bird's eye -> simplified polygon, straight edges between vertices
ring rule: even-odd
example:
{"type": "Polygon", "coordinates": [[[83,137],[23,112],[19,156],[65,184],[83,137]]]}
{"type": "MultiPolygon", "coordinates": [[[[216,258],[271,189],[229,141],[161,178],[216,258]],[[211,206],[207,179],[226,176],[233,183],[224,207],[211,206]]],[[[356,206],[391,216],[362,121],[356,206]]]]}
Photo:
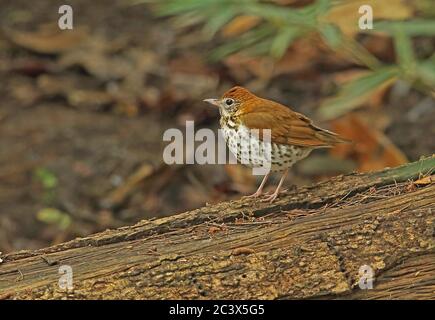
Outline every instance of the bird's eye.
{"type": "Polygon", "coordinates": [[[225,100],[225,104],[228,106],[231,106],[234,102],[234,100],[230,98],[229,98],[225,100]]]}

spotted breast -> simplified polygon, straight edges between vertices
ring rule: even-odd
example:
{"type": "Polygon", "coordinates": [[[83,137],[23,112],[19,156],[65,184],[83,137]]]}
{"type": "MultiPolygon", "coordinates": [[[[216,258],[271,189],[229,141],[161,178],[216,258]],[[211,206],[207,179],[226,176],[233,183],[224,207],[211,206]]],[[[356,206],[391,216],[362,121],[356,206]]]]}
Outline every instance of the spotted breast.
{"type": "Polygon", "coordinates": [[[271,165],[271,170],[275,172],[281,172],[292,166],[296,162],[308,156],[312,148],[266,142],[261,141],[254,132],[244,125],[237,121],[237,118],[229,116],[222,116],[220,122],[224,138],[230,150],[236,157],[239,162],[251,167],[261,167],[266,161],[270,161],[271,165]],[[271,156],[266,156],[269,151],[271,156]]]}

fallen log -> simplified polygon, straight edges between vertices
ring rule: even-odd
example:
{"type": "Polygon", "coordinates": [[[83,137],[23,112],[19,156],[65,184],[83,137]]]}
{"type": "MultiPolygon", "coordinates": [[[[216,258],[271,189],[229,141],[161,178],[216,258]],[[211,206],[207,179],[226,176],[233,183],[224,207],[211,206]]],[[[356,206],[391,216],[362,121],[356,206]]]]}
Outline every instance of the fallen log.
{"type": "Polygon", "coordinates": [[[225,202],[164,218],[141,221],[135,225],[107,231],[51,247],[33,251],[21,251],[3,256],[0,265],[0,298],[15,299],[297,299],[435,299],[435,270],[434,233],[435,185],[431,176],[435,169],[435,156],[399,167],[372,173],[339,176],[312,186],[298,188],[284,194],[273,204],[248,199],[225,202]]]}

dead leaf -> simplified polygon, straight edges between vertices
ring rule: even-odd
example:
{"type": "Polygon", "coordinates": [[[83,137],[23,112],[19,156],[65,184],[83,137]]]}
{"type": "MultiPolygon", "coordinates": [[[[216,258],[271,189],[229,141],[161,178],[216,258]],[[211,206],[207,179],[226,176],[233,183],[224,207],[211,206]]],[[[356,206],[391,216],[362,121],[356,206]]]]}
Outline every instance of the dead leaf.
{"type": "Polygon", "coordinates": [[[322,49],[320,41],[314,42],[316,37],[312,37],[302,38],[295,41],[293,43],[289,48],[284,56],[277,62],[275,70],[274,75],[275,76],[282,74],[300,71],[308,68],[321,59],[323,59],[326,54],[322,49]]]}
{"type": "Polygon", "coordinates": [[[104,52],[96,51],[86,48],[87,49],[74,50],[63,55],[59,60],[59,65],[64,68],[69,68],[75,66],[80,66],[96,78],[104,81],[111,80],[116,80],[124,78],[128,73],[134,69],[127,59],[120,56],[110,56],[105,54],[104,52]]]}
{"type": "Polygon", "coordinates": [[[222,36],[226,38],[229,38],[233,37],[238,36],[250,30],[256,26],[260,23],[262,19],[260,17],[256,16],[247,15],[243,15],[235,18],[231,21],[225,26],[223,28],[221,32],[222,36]]]}
{"type": "Polygon", "coordinates": [[[109,105],[113,103],[114,99],[111,95],[104,91],[92,90],[73,90],[69,92],[68,91],[67,96],[68,102],[71,106],[84,109],[91,110],[100,110],[104,107],[109,105]]]}
{"type": "Polygon", "coordinates": [[[372,7],[373,13],[375,19],[384,19],[395,20],[409,18],[413,13],[413,8],[406,1],[398,0],[381,1],[377,0],[356,0],[354,1],[343,1],[339,4],[331,8],[330,10],[324,19],[324,21],[339,26],[343,33],[348,36],[354,36],[360,31],[358,23],[359,19],[363,15],[359,12],[359,8],[364,5],[368,5],[372,7]]]}
{"type": "Polygon", "coordinates": [[[5,33],[9,40],[16,45],[35,52],[47,54],[57,54],[70,50],[84,42],[87,38],[89,32],[87,27],[82,26],[76,27],[72,30],[60,30],[57,25],[49,24],[51,25],[41,25],[36,32],[30,32],[7,30],[5,33]]]}
{"type": "Polygon", "coordinates": [[[224,59],[224,63],[228,68],[232,76],[240,83],[246,83],[251,80],[253,75],[259,81],[266,83],[273,78],[285,74],[298,72],[303,70],[305,74],[310,68],[315,66],[320,61],[324,61],[329,64],[334,64],[344,61],[337,58],[328,48],[327,50],[315,34],[303,38],[295,40],[287,50],[283,57],[277,61],[271,57],[265,56],[250,56],[249,54],[241,52],[230,55],[224,59]]]}
{"type": "Polygon", "coordinates": [[[394,167],[408,162],[406,157],[391,141],[384,133],[367,121],[361,116],[355,113],[351,113],[339,119],[332,121],[332,130],[353,141],[355,143],[339,145],[329,151],[334,155],[343,158],[353,158],[358,164],[358,170],[362,172],[367,172],[382,169],[386,167],[394,167]]]}
{"type": "Polygon", "coordinates": [[[20,101],[23,106],[29,106],[34,104],[42,98],[42,94],[34,84],[35,83],[26,78],[12,78],[9,82],[9,91],[11,95],[16,99],[20,101]]]}
{"type": "MultiPolygon", "coordinates": [[[[362,103],[366,103],[370,108],[378,108],[382,106],[384,99],[390,88],[395,79],[391,79],[390,81],[387,81],[378,87],[375,91],[370,93],[365,99],[361,99],[362,103]]],[[[371,73],[367,70],[357,69],[351,69],[335,73],[332,77],[332,81],[339,87],[351,82],[351,81],[362,77],[371,73]]]]}
{"type": "Polygon", "coordinates": [[[252,248],[244,247],[240,247],[235,249],[234,249],[231,254],[235,256],[244,254],[248,255],[256,252],[252,248]]]}
{"type": "Polygon", "coordinates": [[[222,229],[218,227],[214,226],[212,226],[208,229],[208,233],[211,235],[213,235],[221,231],[222,231],[222,229]]]}
{"type": "Polygon", "coordinates": [[[252,169],[239,165],[230,165],[225,165],[225,170],[232,182],[232,188],[233,188],[241,193],[246,193],[252,191],[256,184],[256,177],[252,175],[252,169]]]}
{"type": "Polygon", "coordinates": [[[148,164],[144,164],[137,169],[133,174],[126,179],[125,183],[122,184],[114,190],[109,193],[101,202],[102,208],[110,208],[114,206],[118,205],[124,201],[133,191],[138,185],[141,182],[152,175],[155,171],[153,166],[148,164]]]}
{"type": "Polygon", "coordinates": [[[433,184],[431,183],[435,182],[435,175],[431,175],[420,179],[414,182],[415,185],[424,185],[433,184]]]}
{"type": "Polygon", "coordinates": [[[361,40],[361,44],[371,53],[383,61],[394,62],[395,57],[395,53],[393,40],[390,36],[383,34],[370,34],[370,37],[363,37],[361,40]]]}
{"type": "Polygon", "coordinates": [[[228,68],[231,74],[236,80],[239,83],[245,83],[251,79],[253,75],[261,81],[266,82],[270,80],[274,74],[274,62],[272,58],[268,57],[254,57],[247,55],[243,53],[236,53],[225,58],[223,62],[228,68]]]}

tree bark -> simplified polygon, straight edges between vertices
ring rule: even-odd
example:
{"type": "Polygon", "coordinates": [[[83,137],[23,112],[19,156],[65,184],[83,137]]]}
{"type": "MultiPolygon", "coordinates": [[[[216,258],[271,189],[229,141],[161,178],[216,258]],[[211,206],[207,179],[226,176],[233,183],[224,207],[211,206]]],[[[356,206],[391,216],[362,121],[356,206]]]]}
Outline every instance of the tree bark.
{"type": "Polygon", "coordinates": [[[53,299],[60,298],[83,299],[296,299],[435,299],[434,214],[435,186],[432,175],[435,169],[435,157],[429,157],[400,167],[367,174],[353,174],[337,177],[309,187],[301,187],[284,194],[273,204],[263,203],[257,200],[238,200],[216,204],[165,218],[142,221],[136,225],[107,231],[40,250],[18,252],[4,256],[0,268],[0,298],[19,299],[53,299]],[[65,265],[72,267],[73,290],[62,289],[59,285],[59,268],[65,265]],[[362,270],[373,270],[373,289],[363,283],[362,270]]]}

